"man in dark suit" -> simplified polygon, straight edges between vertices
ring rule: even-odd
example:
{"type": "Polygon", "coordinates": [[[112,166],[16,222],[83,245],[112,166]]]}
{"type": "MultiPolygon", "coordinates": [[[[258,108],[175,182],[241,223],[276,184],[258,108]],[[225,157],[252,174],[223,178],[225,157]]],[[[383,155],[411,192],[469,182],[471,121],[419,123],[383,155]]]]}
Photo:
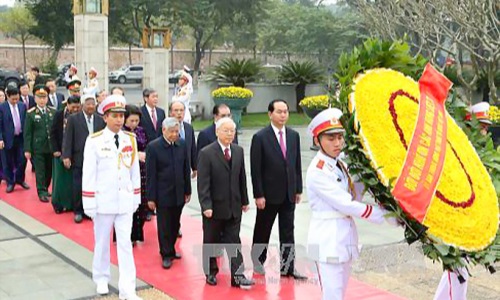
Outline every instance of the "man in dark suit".
{"type": "Polygon", "coordinates": [[[32,108],[36,106],[35,98],[31,95],[29,95],[30,91],[29,85],[27,81],[22,81],[19,86],[20,96],[20,102],[24,103],[27,110],[32,108]]]}
{"type": "Polygon", "coordinates": [[[165,118],[165,111],[157,106],[158,104],[158,94],[155,90],[146,88],[143,92],[143,97],[145,104],[141,108],[142,115],[141,116],[139,125],[143,128],[146,133],[147,139],[149,143],[162,135],[162,123],[165,118]]]}
{"type": "Polygon", "coordinates": [[[232,144],[236,130],[236,124],[229,118],[221,118],[216,124],[217,140],[200,151],[199,161],[198,196],[203,216],[203,267],[207,285],[217,285],[216,276],[218,272],[218,268],[216,259],[217,245],[222,243],[221,232],[224,237],[224,246],[230,262],[231,276],[231,286],[247,289],[254,284],[253,280],[248,280],[243,274],[244,269],[241,251],[240,230],[242,211],[246,212],[249,208],[243,150],[240,146],[232,144]]]}
{"type": "Polygon", "coordinates": [[[96,104],[95,95],[91,94],[81,96],[82,108],[82,112],[69,116],[64,134],[62,150],[62,156],[64,165],[67,169],[71,168],[73,172],[73,197],[74,203],[73,207],[75,215],[73,220],[77,223],[81,223],[83,218],[82,193],[82,178],[83,154],[86,140],[88,136],[105,128],[106,125],[101,116],[96,113],[96,104]]]}
{"type": "MultiPolygon", "coordinates": [[[[197,138],[197,152],[200,153],[201,149],[208,145],[217,140],[215,128],[215,123],[220,119],[224,117],[231,117],[230,109],[227,105],[223,104],[219,104],[214,106],[213,110],[214,122],[213,124],[200,131],[197,138]]],[[[236,132],[233,143],[238,144],[238,138],[236,132]]]]}
{"type": "Polygon", "coordinates": [[[191,187],[189,163],[186,148],[184,141],[178,141],[179,137],[179,122],[174,118],[169,117],[164,120],[162,126],[163,134],[163,138],[159,138],[148,144],[146,151],[146,189],[148,204],[151,210],[157,210],[157,224],[158,236],[163,268],[168,269],[171,267],[173,259],[181,259],[180,254],[176,253],[175,247],[182,209],[185,203],[189,202],[191,193],[191,187]]]}
{"type": "Polygon", "coordinates": [[[197,155],[195,136],[193,127],[188,123],[183,121],[184,116],[185,112],[185,107],[183,103],[179,101],[172,101],[169,106],[169,113],[170,117],[174,117],[178,120],[180,124],[180,128],[179,137],[185,141],[187,149],[188,155],[188,159],[190,163],[190,168],[192,171],[191,178],[195,178],[197,174],[197,164],[196,153],[197,155]]]}
{"type": "Polygon", "coordinates": [[[65,99],[64,95],[60,93],[57,92],[57,87],[56,83],[54,79],[50,78],[51,79],[48,79],[46,83],[46,87],[48,87],[50,91],[49,96],[49,101],[46,105],[53,107],[56,111],[61,110],[63,110],[63,103],[65,99]]]}
{"type": "Polygon", "coordinates": [[[267,257],[267,249],[273,225],[277,215],[279,215],[279,230],[281,257],[280,270],[282,276],[291,277],[302,280],[307,278],[298,273],[295,269],[294,261],[295,257],[294,240],[294,220],[295,204],[299,203],[302,191],[302,177],[300,143],[300,138],[298,133],[285,125],[289,117],[288,103],[283,100],[272,100],[268,107],[268,114],[271,120],[271,124],[257,132],[252,138],[250,155],[252,180],[254,196],[258,210],[254,230],[252,250],[252,258],[254,265],[254,272],[263,275],[265,271],[263,265],[267,257]]]}
{"type": "MultiPolygon", "coordinates": [[[[193,127],[189,123],[182,121],[184,120],[185,110],[186,109],[184,103],[179,101],[172,101],[169,106],[169,116],[177,119],[180,125],[179,135],[180,139],[184,141],[186,145],[189,164],[190,164],[190,171],[192,169],[191,178],[195,178],[197,175],[197,156],[195,136],[193,127]]],[[[179,229],[178,236],[182,238],[182,233],[179,229]]]]}
{"type": "MultiPolygon", "coordinates": [[[[159,98],[158,94],[156,90],[149,88],[143,89],[143,96],[144,104],[141,108],[141,114],[139,126],[143,128],[146,134],[148,143],[151,142],[161,136],[162,136],[162,123],[166,116],[165,112],[162,108],[158,107],[159,98]]],[[[150,221],[154,211],[148,211],[146,218],[147,221],[150,221]]],[[[111,90],[111,94],[117,91],[111,90]]]]}
{"type": "Polygon", "coordinates": [[[25,105],[19,101],[20,97],[19,90],[15,87],[8,87],[6,92],[8,100],[0,104],[0,142],[1,156],[4,176],[7,182],[7,187],[6,192],[11,193],[14,189],[14,184],[19,184],[25,189],[30,189],[29,185],[25,181],[25,175],[26,161],[24,157],[24,146],[23,133],[27,109],[25,105]]]}

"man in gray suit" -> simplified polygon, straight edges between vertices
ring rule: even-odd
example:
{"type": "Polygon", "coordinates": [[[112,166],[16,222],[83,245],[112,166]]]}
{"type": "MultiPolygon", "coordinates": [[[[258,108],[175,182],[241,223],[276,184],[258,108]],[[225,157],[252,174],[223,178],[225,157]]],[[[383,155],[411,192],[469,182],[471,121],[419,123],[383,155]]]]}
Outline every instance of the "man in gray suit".
{"type": "Polygon", "coordinates": [[[96,102],[95,95],[92,94],[82,95],[81,100],[83,109],[82,112],[74,114],[68,117],[67,124],[64,132],[62,152],[62,156],[64,165],[67,169],[72,169],[73,177],[73,202],[74,220],[77,224],[82,222],[84,212],[82,202],[82,178],[83,154],[86,140],[88,136],[102,130],[106,125],[101,116],[96,113],[96,102]]]}
{"type": "Polygon", "coordinates": [[[222,242],[221,236],[224,236],[225,248],[230,262],[231,276],[231,286],[248,289],[255,283],[244,276],[243,258],[241,254],[241,242],[239,237],[242,213],[248,211],[249,205],[247,190],[243,148],[232,143],[236,130],[236,124],[229,118],[222,118],[216,122],[217,140],[200,151],[198,169],[198,196],[203,214],[203,266],[207,285],[217,285],[216,276],[218,272],[215,247],[219,247],[222,242]]]}

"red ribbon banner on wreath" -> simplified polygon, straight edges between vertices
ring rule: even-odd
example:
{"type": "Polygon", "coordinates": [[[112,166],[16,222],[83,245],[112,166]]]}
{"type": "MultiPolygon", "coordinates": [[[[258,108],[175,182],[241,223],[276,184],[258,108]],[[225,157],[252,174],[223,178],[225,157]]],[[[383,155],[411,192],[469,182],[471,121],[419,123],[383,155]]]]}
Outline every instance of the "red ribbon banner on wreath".
{"type": "Polygon", "coordinates": [[[445,104],[448,92],[453,84],[428,63],[419,81],[420,96],[417,123],[408,149],[403,167],[392,191],[393,195],[404,210],[422,224],[429,205],[435,193],[443,168],[446,149],[447,133],[447,126],[445,104]]]}

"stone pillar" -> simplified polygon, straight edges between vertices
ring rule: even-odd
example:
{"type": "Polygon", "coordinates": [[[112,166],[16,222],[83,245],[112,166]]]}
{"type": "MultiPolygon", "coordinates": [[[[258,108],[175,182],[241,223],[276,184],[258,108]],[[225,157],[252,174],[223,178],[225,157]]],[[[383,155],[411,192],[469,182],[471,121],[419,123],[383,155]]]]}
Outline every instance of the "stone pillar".
{"type": "Polygon", "coordinates": [[[165,109],[168,109],[169,101],[172,96],[169,92],[169,50],[164,48],[145,48],[143,51],[143,59],[144,71],[143,88],[153,88],[158,92],[159,98],[159,106],[165,109]]]}
{"type": "Polygon", "coordinates": [[[99,88],[109,90],[108,69],[108,62],[109,58],[108,49],[108,16],[99,14],[76,14],[74,18],[75,54],[75,64],[78,69],[78,76],[82,82],[82,85],[86,85],[88,77],[87,73],[93,66],[98,72],[97,78],[99,83],[99,88]]]}

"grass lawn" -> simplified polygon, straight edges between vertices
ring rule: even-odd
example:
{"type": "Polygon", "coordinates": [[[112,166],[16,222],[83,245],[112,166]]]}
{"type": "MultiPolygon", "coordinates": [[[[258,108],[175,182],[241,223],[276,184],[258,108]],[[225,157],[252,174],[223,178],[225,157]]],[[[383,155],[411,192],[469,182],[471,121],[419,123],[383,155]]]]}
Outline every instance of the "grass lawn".
{"type": "MultiPolygon", "coordinates": [[[[247,114],[242,116],[242,128],[261,128],[266,126],[270,123],[269,117],[267,113],[253,113],[251,114],[247,114]]],[[[293,126],[307,126],[311,120],[304,114],[290,113],[289,119],[286,125],[293,126]]],[[[192,124],[195,130],[200,130],[212,124],[213,120],[195,120],[192,124]]]]}

